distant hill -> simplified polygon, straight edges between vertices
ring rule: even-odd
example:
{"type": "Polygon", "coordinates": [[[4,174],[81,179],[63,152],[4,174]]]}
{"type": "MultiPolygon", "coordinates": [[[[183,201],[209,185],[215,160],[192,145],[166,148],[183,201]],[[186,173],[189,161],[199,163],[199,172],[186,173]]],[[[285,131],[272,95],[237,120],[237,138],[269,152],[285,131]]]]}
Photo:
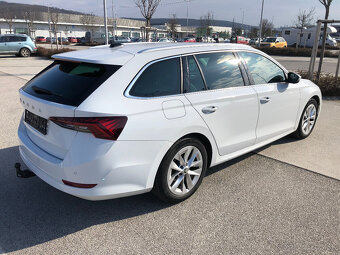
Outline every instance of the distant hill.
{"type": "MultiPolygon", "coordinates": [[[[233,23],[232,21],[220,20],[213,20],[212,25],[214,26],[233,27],[242,27],[242,24],[240,23],[233,23]]],[[[153,18],[151,21],[151,25],[163,25],[169,21],[169,19],[167,18],[153,18]]],[[[188,23],[189,26],[198,27],[200,26],[200,20],[198,19],[190,19],[189,18],[188,23]]],[[[177,23],[181,25],[182,26],[186,26],[187,24],[187,19],[185,18],[177,18],[177,23]]],[[[244,29],[249,30],[255,26],[249,25],[245,25],[246,24],[243,25],[244,29]]],[[[145,19],[138,18],[134,18],[139,20],[143,20],[145,19]]]]}
{"type": "MultiPolygon", "coordinates": [[[[1,12],[5,11],[6,12],[13,12],[17,18],[22,18],[22,12],[26,11],[39,12],[45,12],[49,11],[47,6],[39,5],[26,4],[16,3],[11,3],[4,1],[0,1],[0,18],[1,16],[1,12]]],[[[55,7],[50,7],[50,11],[65,14],[75,14],[82,15],[83,13],[75,11],[57,8],[55,7]]]]}

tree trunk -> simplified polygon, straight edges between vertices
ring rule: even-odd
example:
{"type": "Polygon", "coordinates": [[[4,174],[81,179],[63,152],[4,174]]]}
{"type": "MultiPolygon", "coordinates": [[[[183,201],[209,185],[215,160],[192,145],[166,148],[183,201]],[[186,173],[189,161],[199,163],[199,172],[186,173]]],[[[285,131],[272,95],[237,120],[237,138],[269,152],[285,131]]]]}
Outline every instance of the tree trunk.
{"type": "Polygon", "coordinates": [[[145,31],[146,35],[146,41],[149,42],[149,31],[150,23],[150,19],[146,19],[146,27],[145,31]]]}
{"type": "MultiPolygon", "coordinates": [[[[321,48],[319,64],[318,69],[317,76],[317,80],[319,80],[322,68],[323,61],[324,57],[325,46],[326,42],[327,30],[327,23],[324,23],[323,32],[322,44],[321,48]]],[[[329,11],[330,7],[328,6],[326,6],[325,20],[328,20],[329,15],[329,11]]]]}

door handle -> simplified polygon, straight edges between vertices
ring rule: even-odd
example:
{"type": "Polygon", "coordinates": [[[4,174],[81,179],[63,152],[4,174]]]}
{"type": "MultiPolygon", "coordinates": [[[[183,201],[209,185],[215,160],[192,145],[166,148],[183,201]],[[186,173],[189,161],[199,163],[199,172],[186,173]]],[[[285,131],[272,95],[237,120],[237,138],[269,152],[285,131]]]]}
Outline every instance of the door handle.
{"type": "Polygon", "coordinates": [[[270,97],[262,97],[260,100],[261,103],[264,104],[269,102],[270,101],[270,97]]]}
{"type": "Polygon", "coordinates": [[[215,112],[215,111],[219,108],[215,106],[207,106],[209,107],[204,107],[202,110],[203,113],[206,114],[210,114],[215,112]]]}

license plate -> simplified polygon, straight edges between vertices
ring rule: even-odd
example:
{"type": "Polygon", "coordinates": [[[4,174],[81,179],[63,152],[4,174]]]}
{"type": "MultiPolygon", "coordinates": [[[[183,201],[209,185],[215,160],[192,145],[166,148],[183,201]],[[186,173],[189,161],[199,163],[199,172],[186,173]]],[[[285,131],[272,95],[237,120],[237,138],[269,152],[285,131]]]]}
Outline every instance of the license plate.
{"type": "Polygon", "coordinates": [[[45,119],[27,110],[25,110],[25,122],[27,123],[35,129],[41,133],[45,135],[47,134],[47,119],[45,119]]]}

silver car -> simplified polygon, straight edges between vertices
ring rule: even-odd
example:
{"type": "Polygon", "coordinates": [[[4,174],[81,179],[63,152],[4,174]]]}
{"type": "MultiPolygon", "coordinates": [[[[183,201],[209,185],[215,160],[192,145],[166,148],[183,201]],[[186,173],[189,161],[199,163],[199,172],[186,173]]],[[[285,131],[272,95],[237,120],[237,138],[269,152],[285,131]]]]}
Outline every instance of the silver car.
{"type": "Polygon", "coordinates": [[[30,37],[26,35],[18,34],[7,34],[5,35],[0,35],[0,54],[15,54],[24,57],[29,57],[31,54],[36,52],[37,50],[36,46],[30,37]]]}

